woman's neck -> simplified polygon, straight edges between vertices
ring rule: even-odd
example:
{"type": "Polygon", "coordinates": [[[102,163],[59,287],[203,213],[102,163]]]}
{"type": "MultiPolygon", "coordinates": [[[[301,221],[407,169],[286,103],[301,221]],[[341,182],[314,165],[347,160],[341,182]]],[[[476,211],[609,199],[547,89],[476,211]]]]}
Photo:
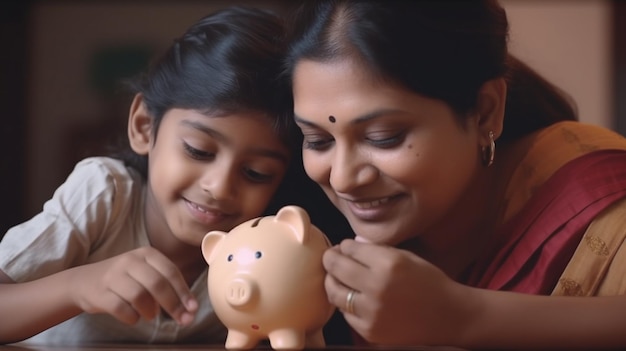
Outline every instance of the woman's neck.
{"type": "Polygon", "coordinates": [[[525,146],[516,144],[514,148],[501,145],[496,156],[496,161],[491,167],[482,169],[476,176],[475,180],[457,204],[441,222],[438,226],[425,235],[421,235],[400,245],[400,247],[413,252],[437,266],[454,279],[459,279],[478,257],[484,254],[489,249],[489,245],[494,242],[497,229],[503,224],[506,207],[505,193],[516,164],[523,158],[525,146]]]}

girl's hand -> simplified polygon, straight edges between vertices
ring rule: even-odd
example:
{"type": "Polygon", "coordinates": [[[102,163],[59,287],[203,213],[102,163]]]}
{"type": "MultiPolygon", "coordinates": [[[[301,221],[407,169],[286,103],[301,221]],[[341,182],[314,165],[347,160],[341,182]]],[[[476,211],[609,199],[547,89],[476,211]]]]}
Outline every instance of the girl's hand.
{"type": "Polygon", "coordinates": [[[478,298],[473,296],[475,290],[452,281],[440,270],[426,261],[407,251],[394,248],[359,242],[352,240],[344,240],[340,245],[326,251],[323,262],[328,273],[326,278],[325,285],[330,301],[343,311],[346,320],[352,328],[369,342],[381,344],[393,344],[416,345],[422,344],[455,345],[463,337],[463,333],[471,317],[479,307],[478,298]],[[346,313],[347,296],[352,288],[356,291],[352,313],[346,313]]]}
{"type": "Polygon", "coordinates": [[[197,302],[191,293],[180,271],[170,260],[156,249],[149,247],[142,247],[103,261],[73,268],[71,274],[69,291],[78,307],[89,313],[108,313],[124,323],[134,324],[141,318],[148,320],[152,319],[160,313],[161,308],[180,324],[184,325],[190,323],[193,319],[198,306],[197,302]]]}

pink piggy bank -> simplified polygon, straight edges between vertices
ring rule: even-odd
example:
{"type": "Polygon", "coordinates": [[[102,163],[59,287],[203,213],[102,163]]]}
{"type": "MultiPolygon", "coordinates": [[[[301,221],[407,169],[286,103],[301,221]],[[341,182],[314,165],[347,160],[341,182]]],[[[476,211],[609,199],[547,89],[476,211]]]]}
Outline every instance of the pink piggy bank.
{"type": "Polygon", "coordinates": [[[325,346],[322,330],[334,311],[334,306],[329,303],[324,287],[325,271],[322,264],[322,253],[331,246],[326,236],[313,224],[305,210],[297,206],[287,206],[280,209],[275,216],[259,217],[240,224],[228,233],[217,231],[208,232],[202,241],[202,254],[209,265],[208,276],[208,287],[209,297],[217,316],[228,329],[228,335],[225,344],[226,349],[249,349],[254,347],[262,340],[269,339],[272,349],[286,349],[321,348],[325,346]]]}

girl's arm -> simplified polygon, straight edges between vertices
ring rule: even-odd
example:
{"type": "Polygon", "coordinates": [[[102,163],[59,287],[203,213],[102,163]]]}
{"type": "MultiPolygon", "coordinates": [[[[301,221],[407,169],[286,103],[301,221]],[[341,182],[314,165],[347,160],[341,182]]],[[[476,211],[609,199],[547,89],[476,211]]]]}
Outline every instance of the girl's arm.
{"type": "Polygon", "coordinates": [[[13,283],[4,272],[0,271],[0,315],[4,316],[0,320],[0,344],[16,342],[23,340],[64,321],[82,312],[72,300],[68,291],[71,272],[66,271],[27,283],[13,283]]]}
{"type": "MultiPolygon", "coordinates": [[[[161,308],[179,323],[185,325],[193,320],[198,304],[192,295],[180,271],[170,260],[156,249],[149,247],[142,247],[102,261],[72,268],[33,281],[22,283],[0,283],[0,331],[0,344],[16,342],[27,338],[83,312],[92,313],[108,313],[124,323],[133,324],[142,318],[149,320],[153,318],[160,312],[161,308]]],[[[0,277],[0,282],[11,281],[4,272],[0,277]]]]}

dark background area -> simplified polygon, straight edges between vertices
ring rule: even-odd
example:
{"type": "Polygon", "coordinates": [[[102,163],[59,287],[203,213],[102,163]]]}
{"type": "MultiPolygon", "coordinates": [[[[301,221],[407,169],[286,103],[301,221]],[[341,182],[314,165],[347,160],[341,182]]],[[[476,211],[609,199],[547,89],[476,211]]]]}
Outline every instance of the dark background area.
{"type": "MultiPolygon", "coordinates": [[[[0,51],[0,104],[3,108],[0,132],[1,167],[0,197],[3,201],[0,219],[0,240],[10,227],[25,221],[41,210],[43,203],[70,172],[76,162],[87,156],[103,154],[106,146],[122,133],[125,137],[127,113],[131,97],[117,92],[116,84],[120,78],[130,77],[145,67],[150,58],[197,19],[226,4],[249,4],[260,7],[267,6],[279,12],[294,4],[288,0],[242,1],[181,0],[175,1],[141,0],[119,2],[103,0],[10,0],[0,2],[0,31],[2,47],[0,51]],[[92,49],[82,78],[84,85],[93,91],[94,101],[72,100],[56,89],[48,91],[37,99],[37,93],[32,84],[36,75],[42,73],[34,61],[47,57],[58,59],[53,53],[62,52],[70,56],[75,45],[86,45],[68,40],[60,35],[61,40],[46,51],[32,43],[38,25],[34,20],[40,18],[42,11],[59,16],[55,6],[61,6],[68,10],[68,19],[57,18],[53,29],[65,34],[69,30],[75,33],[89,25],[89,18],[79,18],[67,7],[84,5],[123,4],[134,15],[124,14],[128,25],[132,25],[140,40],[116,43],[108,42],[92,49]],[[156,24],[163,32],[153,36],[166,36],[162,42],[148,40],[150,35],[142,37],[132,16],[142,15],[141,10],[137,11],[137,6],[158,7],[174,4],[189,8],[172,14],[177,21],[162,21],[156,24]],[[58,109],[75,103],[87,105],[85,116],[66,115],[64,111],[36,111],[42,108],[32,101],[45,101],[58,99],[58,109]],[[47,167],[32,169],[32,157],[41,157],[41,162],[47,163],[47,167]],[[46,153],[51,154],[54,148],[58,157],[51,161],[46,153]],[[37,120],[28,116],[44,116],[37,120]]],[[[306,180],[306,184],[288,184],[280,199],[301,205],[309,210],[312,221],[326,233],[337,233],[329,236],[334,243],[352,235],[343,217],[330,204],[316,185],[306,180]]],[[[326,341],[331,344],[344,344],[348,342],[349,332],[341,314],[337,312],[325,328],[326,341]]],[[[70,91],[77,88],[72,85],[76,77],[68,77],[62,70],[62,65],[68,63],[60,59],[58,69],[47,75],[53,86],[70,91]]],[[[159,19],[143,18],[140,20],[153,22],[159,19]]],[[[155,13],[146,12],[145,17],[155,13]]],[[[110,23],[112,27],[121,23],[110,23]]],[[[169,11],[165,7],[161,12],[169,11]]]]}
{"type": "Polygon", "coordinates": [[[26,124],[26,99],[27,93],[26,86],[29,55],[28,46],[28,20],[31,0],[2,2],[0,6],[0,42],[2,46],[0,50],[0,106],[2,106],[2,119],[0,131],[1,168],[0,197],[3,201],[0,219],[0,239],[9,227],[25,220],[24,209],[25,200],[22,195],[26,184],[24,176],[25,172],[26,124]]]}

